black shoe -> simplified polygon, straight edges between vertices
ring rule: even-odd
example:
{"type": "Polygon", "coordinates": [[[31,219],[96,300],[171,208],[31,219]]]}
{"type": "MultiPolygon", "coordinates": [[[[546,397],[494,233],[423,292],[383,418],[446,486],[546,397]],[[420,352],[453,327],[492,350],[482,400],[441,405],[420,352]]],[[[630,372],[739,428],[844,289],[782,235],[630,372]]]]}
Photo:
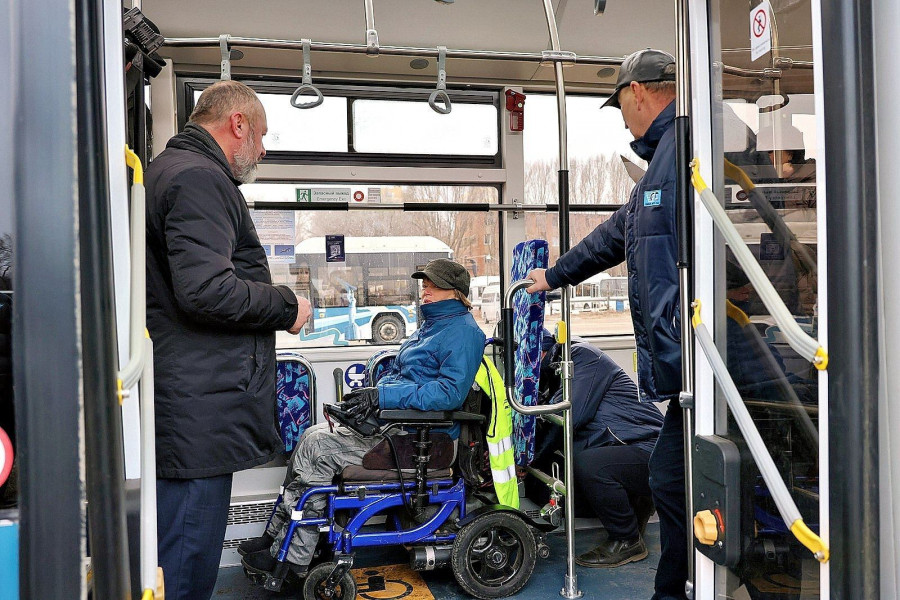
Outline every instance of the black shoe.
{"type": "Polygon", "coordinates": [[[252,553],[265,549],[269,549],[274,542],[274,537],[265,532],[262,536],[246,540],[238,546],[237,551],[242,557],[252,553]]]}
{"type": "Polygon", "coordinates": [[[246,554],[241,561],[243,567],[252,573],[259,574],[271,574],[277,565],[277,560],[271,554],[268,548],[246,554]]]}
{"type": "MultiPolygon", "coordinates": [[[[244,555],[241,562],[244,568],[251,573],[261,575],[270,575],[274,573],[279,563],[271,554],[268,548],[244,555]]],[[[305,578],[308,571],[308,567],[285,562],[290,573],[301,579],[305,578]]]]}
{"type": "Polygon", "coordinates": [[[648,556],[648,551],[642,538],[639,536],[632,540],[608,540],[592,550],[576,557],[575,562],[581,566],[593,568],[608,568],[617,567],[628,563],[642,560],[648,556]]]}

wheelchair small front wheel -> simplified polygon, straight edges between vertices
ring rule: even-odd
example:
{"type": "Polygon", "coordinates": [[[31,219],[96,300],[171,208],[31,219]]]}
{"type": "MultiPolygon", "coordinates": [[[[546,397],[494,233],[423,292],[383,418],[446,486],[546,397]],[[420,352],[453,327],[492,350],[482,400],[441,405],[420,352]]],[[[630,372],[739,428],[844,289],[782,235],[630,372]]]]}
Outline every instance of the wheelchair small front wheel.
{"type": "Polygon", "coordinates": [[[532,531],[522,518],[515,514],[507,512],[494,512],[479,516],[462,528],[457,535],[452,549],[451,562],[453,573],[459,584],[468,594],[483,600],[505,597],[517,593],[528,581],[536,563],[536,542],[532,531]]]}
{"type": "Polygon", "coordinates": [[[327,562],[318,565],[310,570],[303,585],[303,600],[354,600],[357,594],[357,586],[354,577],[349,571],[345,573],[338,582],[332,595],[328,595],[325,585],[326,580],[336,566],[335,562],[327,562]]]}

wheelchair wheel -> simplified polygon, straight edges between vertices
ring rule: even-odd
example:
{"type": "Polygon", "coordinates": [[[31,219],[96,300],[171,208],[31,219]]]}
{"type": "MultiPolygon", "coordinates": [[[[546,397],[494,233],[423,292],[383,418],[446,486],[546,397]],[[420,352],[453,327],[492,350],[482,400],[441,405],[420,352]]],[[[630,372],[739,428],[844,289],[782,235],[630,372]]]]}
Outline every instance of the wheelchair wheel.
{"type": "Polygon", "coordinates": [[[357,593],[357,586],[354,578],[352,574],[348,572],[344,574],[338,583],[335,589],[335,593],[331,596],[326,595],[324,587],[324,583],[335,567],[335,562],[326,562],[319,565],[310,570],[305,580],[303,587],[303,596],[304,600],[354,600],[357,593]]]}
{"type": "Polygon", "coordinates": [[[468,594],[484,600],[508,596],[518,592],[528,581],[536,563],[536,542],[530,527],[516,514],[504,512],[494,512],[479,516],[460,530],[453,545],[451,560],[453,573],[459,584],[468,594]]]}

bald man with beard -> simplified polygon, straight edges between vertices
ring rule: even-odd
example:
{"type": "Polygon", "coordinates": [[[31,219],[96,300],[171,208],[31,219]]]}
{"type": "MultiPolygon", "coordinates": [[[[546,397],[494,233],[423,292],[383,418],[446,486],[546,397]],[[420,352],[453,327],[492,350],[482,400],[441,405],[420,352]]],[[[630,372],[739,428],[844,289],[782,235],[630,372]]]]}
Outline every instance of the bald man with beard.
{"type": "Polygon", "coordinates": [[[164,571],[166,594],[169,599],[209,599],[214,589],[227,521],[233,473],[271,461],[283,447],[275,422],[276,375],[275,332],[282,329],[297,334],[310,315],[310,303],[285,286],[273,286],[268,264],[239,185],[252,181],[265,151],[262,140],[268,129],[264,107],[248,86],[234,81],[220,81],[203,91],[183,132],[173,137],[147,170],[147,326],[154,345],[159,560],[164,571]]]}

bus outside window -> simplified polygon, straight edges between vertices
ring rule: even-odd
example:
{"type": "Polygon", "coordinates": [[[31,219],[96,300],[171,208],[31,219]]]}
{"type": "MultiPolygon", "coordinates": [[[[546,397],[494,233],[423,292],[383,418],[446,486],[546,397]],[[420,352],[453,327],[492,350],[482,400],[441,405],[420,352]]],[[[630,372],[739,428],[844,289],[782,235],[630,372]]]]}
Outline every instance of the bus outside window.
{"type": "Polygon", "coordinates": [[[292,286],[299,294],[309,296],[314,311],[309,323],[298,338],[302,341],[330,338],[335,345],[358,340],[367,340],[379,344],[396,344],[416,330],[419,299],[417,282],[410,278],[410,274],[431,260],[438,258],[452,258],[452,250],[447,244],[431,236],[385,236],[381,237],[346,237],[344,262],[327,262],[325,237],[309,238],[297,246],[295,263],[289,270],[294,281],[292,286]]]}

